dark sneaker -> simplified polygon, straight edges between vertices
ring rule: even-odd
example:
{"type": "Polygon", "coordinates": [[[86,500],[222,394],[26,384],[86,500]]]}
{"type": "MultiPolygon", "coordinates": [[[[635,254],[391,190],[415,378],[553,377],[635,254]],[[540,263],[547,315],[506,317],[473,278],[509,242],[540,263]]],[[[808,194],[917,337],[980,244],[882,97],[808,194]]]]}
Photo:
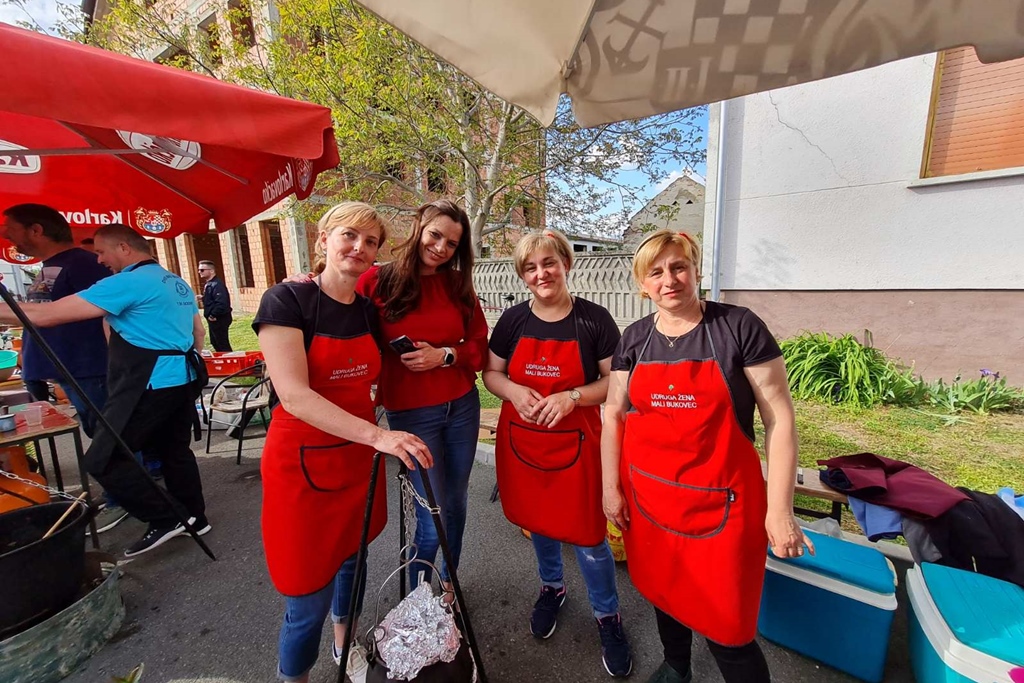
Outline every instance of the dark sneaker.
{"type": "Polygon", "coordinates": [[[647,681],[646,683],[691,683],[692,679],[692,671],[688,672],[685,676],[682,675],[666,662],[663,662],[647,681]]]}
{"type": "Polygon", "coordinates": [[[168,527],[163,527],[151,525],[142,538],[125,550],[125,557],[133,557],[144,553],[154,549],[171,539],[183,533],[184,529],[180,524],[168,527]]]}
{"type": "MultiPolygon", "coordinates": [[[[205,517],[198,519],[195,517],[189,517],[188,522],[194,529],[199,537],[200,536],[204,535],[213,529],[205,517]]],[[[180,529],[182,535],[188,536],[188,532],[183,525],[179,523],[176,528],[180,529]]]]}
{"type": "MultiPolygon", "coordinates": [[[[103,504],[95,517],[95,522],[97,533],[102,533],[112,529],[128,517],[128,513],[122,507],[103,504]]],[[[86,533],[91,533],[88,529],[86,533]]]]}
{"type": "Polygon", "coordinates": [[[628,642],[622,624],[620,615],[616,614],[597,620],[601,644],[603,664],[607,672],[614,677],[626,677],[630,675],[632,668],[632,660],[628,642]]]}
{"type": "Polygon", "coordinates": [[[564,586],[558,590],[550,586],[543,586],[531,614],[530,625],[532,635],[537,638],[546,639],[554,633],[557,625],[557,613],[566,600],[566,590],[564,586]]]}

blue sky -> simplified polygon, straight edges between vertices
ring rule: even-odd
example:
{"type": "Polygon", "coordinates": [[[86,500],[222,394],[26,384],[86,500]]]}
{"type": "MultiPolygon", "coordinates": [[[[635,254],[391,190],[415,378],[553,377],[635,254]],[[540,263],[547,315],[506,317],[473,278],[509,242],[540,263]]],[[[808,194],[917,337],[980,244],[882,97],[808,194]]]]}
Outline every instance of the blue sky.
{"type": "Polygon", "coordinates": [[[73,5],[77,3],[59,3],[55,0],[0,0],[0,22],[15,24],[19,22],[34,21],[47,31],[52,33],[57,22],[61,17],[57,4],[69,4],[73,5]]]}
{"type": "MultiPolygon", "coordinates": [[[[681,166],[666,166],[664,175],[655,183],[651,183],[645,174],[633,169],[628,165],[623,165],[614,179],[614,183],[640,188],[635,200],[627,196],[615,184],[593,181],[593,186],[600,190],[607,191],[612,199],[606,207],[594,218],[606,220],[604,227],[593,226],[574,229],[577,234],[588,234],[594,230],[607,230],[617,234],[625,228],[626,218],[637,211],[652,198],[676,179],[682,176],[686,169],[681,166]]],[[[706,151],[707,145],[708,115],[706,108],[702,115],[693,121],[702,139],[700,147],[706,151]]],[[[706,177],[706,162],[702,162],[691,169],[702,177],[706,177]]],[[[555,226],[568,229],[567,226],[555,226]]]]}
{"type": "MultiPolygon", "coordinates": [[[[644,185],[645,188],[640,197],[646,202],[677,178],[681,176],[685,168],[671,168],[664,178],[655,185],[650,185],[647,179],[640,173],[626,169],[620,171],[616,180],[625,184],[638,185],[644,185]]],[[[702,147],[706,150],[707,143],[708,115],[706,109],[704,113],[696,122],[703,138],[702,147]]],[[[706,163],[702,162],[692,169],[702,177],[706,177],[706,163]]],[[[621,203],[616,208],[621,211],[621,203]]],[[[637,206],[635,210],[641,208],[637,206]]]]}

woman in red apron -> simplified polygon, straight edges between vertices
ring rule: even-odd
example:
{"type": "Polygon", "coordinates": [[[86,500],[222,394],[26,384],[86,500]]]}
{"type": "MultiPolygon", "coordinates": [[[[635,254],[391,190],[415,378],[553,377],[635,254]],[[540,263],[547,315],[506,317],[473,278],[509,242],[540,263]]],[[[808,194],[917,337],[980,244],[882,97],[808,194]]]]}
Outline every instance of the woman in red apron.
{"type": "MultiPolygon", "coordinates": [[[[279,677],[286,681],[305,681],[316,660],[324,621],[330,609],[335,626],[335,661],[343,641],[361,530],[375,450],[397,456],[409,466],[433,464],[423,441],[410,434],[383,430],[376,426],[371,387],[380,372],[380,353],[374,338],[376,318],[372,303],[354,292],[358,277],[370,267],[385,236],[384,220],[368,205],[348,201],[329,210],[319,222],[318,254],[322,261],[322,273],[312,282],[278,284],[264,294],[254,324],[280,404],[275,407],[262,458],[263,502],[262,521],[264,545],[271,581],[285,597],[285,616],[279,643],[279,677]]],[[[379,476],[371,522],[371,540],[383,530],[387,521],[385,476],[379,476]]],[[[346,667],[354,683],[365,680],[365,654],[355,644],[346,667]]]]}
{"type": "Polygon", "coordinates": [[[570,295],[565,278],[572,264],[572,248],[563,235],[549,231],[522,237],[512,254],[516,270],[534,297],[505,311],[491,334],[489,363],[483,377],[486,387],[504,401],[497,429],[496,461],[498,482],[504,514],[511,522],[531,532],[542,585],[530,619],[531,634],[540,639],[549,638],[555,631],[558,610],[566,600],[561,553],[561,542],[573,544],[599,630],[604,668],[612,676],[628,676],[633,664],[620,617],[614,563],[606,538],[606,521],[601,508],[600,408],[606,394],[612,354],[620,336],[616,324],[605,308],[570,295]]]}
{"type": "Polygon", "coordinates": [[[622,528],[632,582],[655,607],[666,660],[648,681],[660,683],[690,682],[690,653],[693,630],[705,636],[726,683],[761,683],[771,680],[766,662],[754,639],[768,543],[779,557],[801,555],[806,541],[791,511],[796,469],[796,426],[781,351],[765,326],[749,309],[699,300],[699,247],[689,235],[661,230],[648,237],[636,250],[633,269],[642,296],[651,298],[658,311],[627,328],[613,358],[603,437],[604,510],[609,520],[622,528]],[[754,448],[753,412],[757,405],[766,429],[766,452],[770,464],[767,497],[758,454],[754,448]]]}

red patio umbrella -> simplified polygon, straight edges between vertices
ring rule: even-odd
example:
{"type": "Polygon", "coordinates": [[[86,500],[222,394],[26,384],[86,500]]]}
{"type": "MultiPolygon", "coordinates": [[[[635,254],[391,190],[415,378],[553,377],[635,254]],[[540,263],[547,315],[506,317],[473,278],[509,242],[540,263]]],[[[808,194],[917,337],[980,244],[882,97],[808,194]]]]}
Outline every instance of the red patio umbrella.
{"type": "MultiPolygon", "coordinates": [[[[0,75],[4,84],[0,101],[0,209],[23,202],[47,203],[61,211],[76,230],[115,222],[127,224],[146,236],[170,238],[182,233],[207,233],[212,218],[218,230],[229,230],[294,193],[302,200],[312,192],[317,174],[339,164],[330,112],[327,108],[225,83],[205,76],[0,24],[0,75]]],[[[0,247],[0,258],[18,263],[26,263],[16,251],[0,247]]]]}

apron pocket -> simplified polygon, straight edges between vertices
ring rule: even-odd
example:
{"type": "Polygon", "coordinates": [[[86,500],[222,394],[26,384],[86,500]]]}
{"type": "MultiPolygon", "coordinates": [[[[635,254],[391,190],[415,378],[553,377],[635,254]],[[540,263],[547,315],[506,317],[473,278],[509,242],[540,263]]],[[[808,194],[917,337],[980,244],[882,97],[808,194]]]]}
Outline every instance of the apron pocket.
{"type": "Polygon", "coordinates": [[[513,453],[520,461],[529,466],[544,471],[557,471],[571,468],[578,460],[581,453],[584,436],[582,430],[553,430],[529,427],[509,421],[509,442],[513,453]]]}
{"type": "Polygon", "coordinates": [[[729,514],[731,504],[735,499],[735,493],[729,488],[700,487],[670,481],[643,471],[630,465],[630,482],[634,501],[639,512],[652,524],[664,531],[687,538],[706,538],[716,535],[724,530],[729,514]]]}
{"type": "Polygon", "coordinates": [[[370,463],[367,459],[365,471],[360,471],[364,459],[353,457],[355,450],[346,448],[356,445],[350,442],[321,446],[300,446],[299,453],[302,473],[310,487],[318,491],[327,492],[344,490],[355,484],[368,482],[370,474],[370,463]]]}

